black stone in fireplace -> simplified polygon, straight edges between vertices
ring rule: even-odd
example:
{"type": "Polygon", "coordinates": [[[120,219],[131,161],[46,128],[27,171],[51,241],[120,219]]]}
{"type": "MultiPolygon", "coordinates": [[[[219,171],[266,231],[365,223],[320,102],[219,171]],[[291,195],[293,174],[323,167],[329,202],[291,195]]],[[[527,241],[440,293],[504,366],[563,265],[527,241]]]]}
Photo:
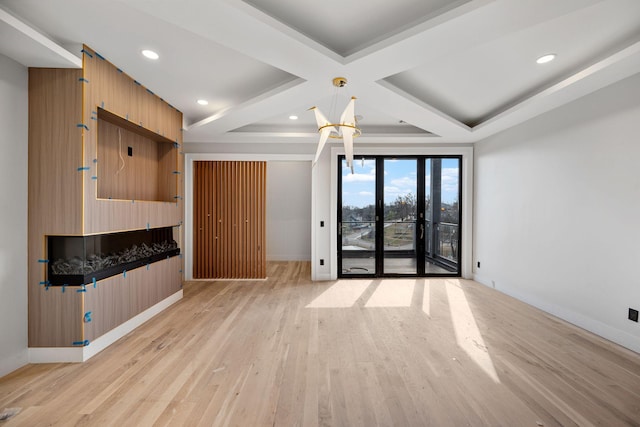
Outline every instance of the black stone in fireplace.
{"type": "Polygon", "coordinates": [[[141,230],[85,236],[47,236],[48,252],[48,281],[50,285],[78,285],[87,284],[162,260],[180,254],[180,250],[176,241],[179,227],[165,227],[146,230],[141,230]]]}

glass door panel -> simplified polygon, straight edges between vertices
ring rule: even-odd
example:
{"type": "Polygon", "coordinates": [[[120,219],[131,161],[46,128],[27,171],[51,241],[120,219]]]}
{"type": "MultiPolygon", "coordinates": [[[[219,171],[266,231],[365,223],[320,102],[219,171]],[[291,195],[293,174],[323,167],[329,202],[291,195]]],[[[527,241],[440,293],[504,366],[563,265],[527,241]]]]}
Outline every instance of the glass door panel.
{"type": "Polygon", "coordinates": [[[342,276],[357,275],[376,275],[376,215],[375,211],[376,199],[376,164],[375,159],[363,159],[359,161],[354,161],[354,174],[346,164],[346,160],[341,158],[341,203],[339,225],[339,234],[341,238],[339,258],[339,265],[342,276]]]}
{"type": "Polygon", "coordinates": [[[426,230],[425,251],[425,274],[443,274],[459,272],[460,215],[459,203],[460,195],[460,158],[426,158],[425,163],[425,226],[426,230]]]}
{"type": "Polygon", "coordinates": [[[383,207],[383,274],[404,274],[417,275],[417,270],[417,199],[417,159],[406,158],[396,159],[385,158],[384,162],[383,207]]]}

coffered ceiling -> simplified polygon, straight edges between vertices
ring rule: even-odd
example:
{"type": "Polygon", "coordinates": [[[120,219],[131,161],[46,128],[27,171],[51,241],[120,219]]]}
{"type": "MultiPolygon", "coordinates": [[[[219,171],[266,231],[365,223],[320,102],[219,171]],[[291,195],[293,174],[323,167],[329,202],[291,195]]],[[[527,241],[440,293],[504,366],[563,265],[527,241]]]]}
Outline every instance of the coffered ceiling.
{"type": "Polygon", "coordinates": [[[640,1],[636,0],[277,0],[48,0],[0,0],[0,52],[27,66],[45,67],[78,66],[82,42],[88,45],[185,113],[185,141],[196,143],[307,143],[313,148],[317,138],[314,116],[307,108],[315,106],[338,117],[350,96],[357,96],[356,110],[363,133],[357,141],[390,144],[475,142],[640,71],[640,1]],[[340,75],[350,81],[339,93],[339,104],[332,106],[335,90],[330,81],[340,75]],[[152,49],[161,56],[154,62],[139,55],[142,49],[152,49]],[[550,52],[558,55],[554,61],[538,65],[535,59],[550,52]],[[195,103],[199,98],[208,100],[206,107],[195,103]]]}

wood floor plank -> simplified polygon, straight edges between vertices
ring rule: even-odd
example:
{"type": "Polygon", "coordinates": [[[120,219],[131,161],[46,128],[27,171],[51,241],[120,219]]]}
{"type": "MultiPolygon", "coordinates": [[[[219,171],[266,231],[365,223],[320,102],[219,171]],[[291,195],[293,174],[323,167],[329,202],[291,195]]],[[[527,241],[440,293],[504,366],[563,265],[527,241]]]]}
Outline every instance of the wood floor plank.
{"type": "Polygon", "coordinates": [[[83,364],[28,365],[0,379],[0,408],[18,407],[22,410],[13,418],[1,423],[5,426],[303,426],[554,426],[640,426],[640,356],[475,282],[456,279],[417,279],[311,282],[309,262],[273,262],[268,265],[268,280],[196,282],[184,284],[184,298],[83,364]]]}

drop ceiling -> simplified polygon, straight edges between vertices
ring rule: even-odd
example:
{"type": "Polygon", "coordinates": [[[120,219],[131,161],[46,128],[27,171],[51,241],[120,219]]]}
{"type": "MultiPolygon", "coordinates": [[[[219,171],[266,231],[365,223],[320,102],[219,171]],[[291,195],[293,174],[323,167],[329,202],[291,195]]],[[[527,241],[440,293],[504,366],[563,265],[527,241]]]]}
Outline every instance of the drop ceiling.
{"type": "Polygon", "coordinates": [[[335,111],[333,77],[344,76],[350,81],[340,92],[337,116],[350,96],[357,96],[356,112],[364,135],[357,141],[388,144],[473,143],[615,82],[640,72],[640,0],[393,0],[323,0],[179,0],[0,0],[0,52],[29,67],[79,67],[81,45],[85,43],[183,112],[186,143],[307,143],[312,152],[317,138],[314,116],[307,108],[317,106],[327,113],[335,111]],[[542,66],[534,61],[546,53],[556,53],[557,59],[542,66]],[[140,56],[141,49],[152,49],[161,56],[156,62],[140,56]],[[198,98],[210,101],[206,106],[197,105],[198,98]]]}

